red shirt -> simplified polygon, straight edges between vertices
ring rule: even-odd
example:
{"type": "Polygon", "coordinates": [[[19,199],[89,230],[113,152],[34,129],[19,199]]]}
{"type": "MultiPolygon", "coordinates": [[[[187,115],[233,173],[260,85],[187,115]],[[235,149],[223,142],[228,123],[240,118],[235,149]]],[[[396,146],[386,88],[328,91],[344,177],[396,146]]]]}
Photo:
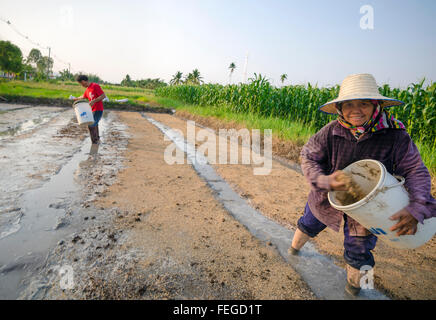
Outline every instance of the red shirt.
{"type": "MultiPolygon", "coordinates": [[[[90,83],[90,84],[87,88],[84,94],[85,99],[86,98],[90,101],[95,99],[102,95],[104,93],[100,86],[96,83],[90,83]]],[[[92,107],[92,111],[102,111],[104,110],[102,100],[98,102],[94,103],[92,107]]]]}

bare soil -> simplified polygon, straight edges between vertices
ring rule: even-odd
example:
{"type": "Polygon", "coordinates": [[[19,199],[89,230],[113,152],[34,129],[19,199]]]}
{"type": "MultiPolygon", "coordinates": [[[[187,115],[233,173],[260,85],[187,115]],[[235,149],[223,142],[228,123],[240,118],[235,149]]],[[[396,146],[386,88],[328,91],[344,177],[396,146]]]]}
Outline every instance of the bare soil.
{"type": "MultiPolygon", "coordinates": [[[[284,166],[273,160],[273,168],[270,174],[265,176],[253,175],[253,165],[234,164],[230,165],[214,165],[214,167],[221,176],[228,181],[239,194],[249,200],[250,204],[270,218],[288,227],[295,228],[298,219],[303,213],[309,191],[309,185],[301,174],[284,166]]],[[[373,252],[376,260],[375,275],[375,286],[394,299],[436,299],[436,274],[434,270],[436,266],[436,239],[434,238],[419,249],[411,250],[403,250],[392,248],[379,241],[373,252]]],[[[338,233],[328,228],[312,240],[322,253],[330,255],[340,266],[345,267],[345,262],[343,258],[343,232],[338,233]]],[[[273,154],[279,155],[288,159],[298,159],[299,146],[291,146],[291,142],[285,142],[275,139],[273,143],[273,154]]],[[[229,124],[213,118],[204,118],[197,116],[191,116],[185,111],[182,116],[214,129],[223,128],[232,128],[238,129],[242,126],[229,124]]],[[[150,114],[151,117],[173,128],[181,130],[186,135],[186,121],[169,115],[157,114],[150,114]]]]}
{"type": "MultiPolygon", "coordinates": [[[[216,131],[221,128],[230,129],[234,129],[238,130],[244,128],[244,126],[240,124],[233,121],[226,121],[219,119],[215,117],[204,117],[189,113],[190,112],[177,110],[175,114],[178,118],[185,120],[192,120],[199,124],[212,129],[216,131]]],[[[280,139],[276,137],[273,137],[273,141],[272,150],[274,155],[281,157],[288,160],[294,164],[300,164],[300,159],[299,159],[302,147],[302,145],[297,145],[291,141],[280,139]]],[[[436,198],[436,177],[432,175],[431,184],[431,192],[432,196],[436,198]]],[[[158,104],[154,104],[155,106],[158,104]]]]}
{"type": "MultiPolygon", "coordinates": [[[[83,291],[85,298],[132,299],[312,299],[316,298],[302,279],[279,255],[275,249],[257,240],[238,222],[229,214],[215,198],[211,190],[189,164],[177,165],[167,165],[163,157],[165,148],[170,142],[165,141],[161,132],[138,113],[119,112],[120,119],[128,125],[131,136],[125,156],[127,168],[120,172],[115,183],[93,205],[108,209],[116,206],[120,211],[115,222],[113,234],[129,234],[117,251],[135,257],[135,261],[128,259],[122,270],[113,267],[115,263],[108,261],[109,267],[90,270],[88,281],[83,291]]],[[[176,118],[167,115],[171,120],[176,118]]]]}

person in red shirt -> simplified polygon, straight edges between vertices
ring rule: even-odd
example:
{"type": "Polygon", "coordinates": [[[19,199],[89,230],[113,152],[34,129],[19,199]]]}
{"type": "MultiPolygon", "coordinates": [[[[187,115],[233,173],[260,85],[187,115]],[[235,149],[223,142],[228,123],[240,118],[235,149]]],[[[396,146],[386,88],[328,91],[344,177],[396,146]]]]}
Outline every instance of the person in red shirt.
{"type": "Polygon", "coordinates": [[[76,79],[82,86],[86,88],[85,93],[80,97],[73,99],[75,100],[84,99],[88,99],[92,110],[95,122],[91,125],[88,126],[90,133],[91,140],[93,144],[99,144],[100,140],[99,134],[98,123],[102,117],[104,109],[102,100],[107,97],[101,88],[97,83],[89,83],[87,75],[79,75],[76,79]]]}

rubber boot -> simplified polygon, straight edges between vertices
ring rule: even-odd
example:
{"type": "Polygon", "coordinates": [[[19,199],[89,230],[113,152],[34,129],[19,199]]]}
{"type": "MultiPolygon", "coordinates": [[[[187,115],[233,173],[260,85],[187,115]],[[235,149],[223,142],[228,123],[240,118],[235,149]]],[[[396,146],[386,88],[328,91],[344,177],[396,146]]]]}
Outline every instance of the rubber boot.
{"type": "Polygon", "coordinates": [[[96,128],[97,142],[99,145],[100,141],[99,130],[99,126],[97,124],[96,128]]]}
{"type": "Polygon", "coordinates": [[[297,228],[294,235],[290,249],[290,253],[293,255],[298,255],[299,251],[303,246],[310,238],[310,237],[299,229],[297,228]]]}
{"type": "Polygon", "coordinates": [[[98,141],[98,136],[97,129],[96,127],[92,127],[88,126],[90,134],[90,137],[93,144],[96,144],[98,141]]]}
{"type": "Polygon", "coordinates": [[[88,127],[90,135],[91,142],[93,143],[93,128],[89,126],[88,127]]]}
{"type": "Polygon", "coordinates": [[[344,290],[353,296],[357,296],[360,292],[361,288],[360,287],[361,274],[359,269],[354,268],[351,266],[347,264],[346,266],[347,276],[347,283],[344,290]]]}

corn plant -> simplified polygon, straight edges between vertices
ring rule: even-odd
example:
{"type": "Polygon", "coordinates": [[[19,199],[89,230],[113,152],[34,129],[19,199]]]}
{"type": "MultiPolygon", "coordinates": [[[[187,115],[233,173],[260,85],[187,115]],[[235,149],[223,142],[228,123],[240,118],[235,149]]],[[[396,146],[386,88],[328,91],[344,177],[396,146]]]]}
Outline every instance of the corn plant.
{"type": "MultiPolygon", "coordinates": [[[[336,117],[318,111],[319,106],[337,97],[339,92],[339,85],[327,88],[319,88],[309,83],[305,86],[301,85],[287,86],[276,88],[263,76],[255,74],[248,84],[230,85],[223,86],[218,84],[188,85],[169,86],[156,89],[156,95],[177,99],[189,104],[219,108],[230,108],[233,112],[244,113],[252,113],[267,117],[273,117],[291,120],[303,123],[318,130],[336,117]]],[[[412,84],[404,91],[397,88],[392,89],[386,84],[379,88],[380,93],[385,96],[405,101],[405,106],[394,107],[389,109],[395,117],[404,123],[409,133],[415,141],[428,146],[436,151],[436,82],[424,88],[424,79],[420,83],[412,84]]]]}

